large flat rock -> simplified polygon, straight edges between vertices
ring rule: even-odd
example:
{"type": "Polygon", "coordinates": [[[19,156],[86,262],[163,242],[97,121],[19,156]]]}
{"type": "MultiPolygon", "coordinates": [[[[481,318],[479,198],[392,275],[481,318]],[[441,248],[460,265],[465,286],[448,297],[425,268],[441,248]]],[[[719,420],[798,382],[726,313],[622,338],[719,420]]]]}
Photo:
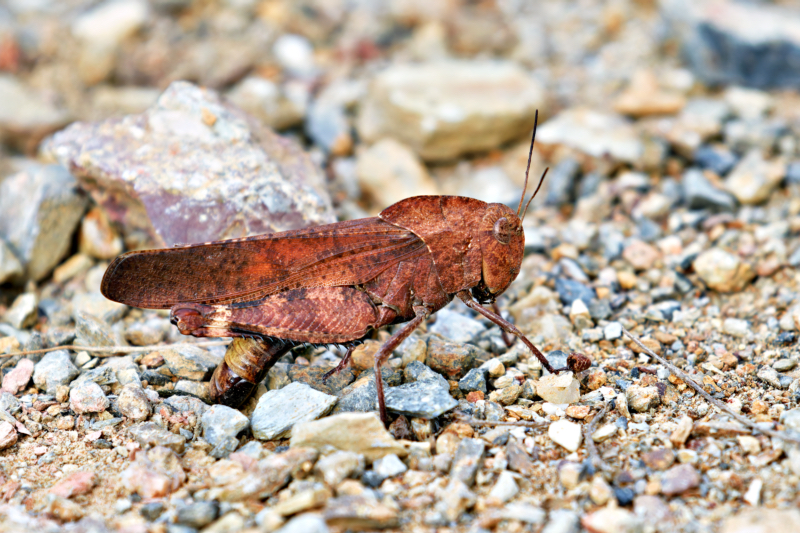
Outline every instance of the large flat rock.
{"type": "Polygon", "coordinates": [[[69,168],[81,184],[106,211],[110,219],[124,228],[127,248],[201,242],[288,230],[335,221],[328,194],[324,188],[322,172],[294,141],[279,136],[239,109],[221,99],[217,93],[186,82],[174,82],[159,98],[156,104],[143,113],[92,123],[76,123],[53,136],[43,148],[43,152],[69,168]]]}

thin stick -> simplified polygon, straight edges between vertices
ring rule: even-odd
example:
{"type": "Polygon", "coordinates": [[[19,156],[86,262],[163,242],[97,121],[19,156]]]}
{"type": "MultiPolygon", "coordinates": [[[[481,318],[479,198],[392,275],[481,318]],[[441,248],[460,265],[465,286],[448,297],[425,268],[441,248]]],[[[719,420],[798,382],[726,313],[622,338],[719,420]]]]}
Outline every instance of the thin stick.
{"type": "Polygon", "coordinates": [[[723,403],[710,395],[684,372],[670,363],[664,358],[658,355],[643,344],[639,339],[623,327],[622,331],[648,355],[654,358],[667,368],[671,373],[679,378],[692,388],[707,401],[719,409],[725,412],[744,425],[756,431],[772,437],[774,437],[800,444],[800,439],[779,431],[759,427],[755,422],[731,409],[723,403]]]}
{"type": "Polygon", "coordinates": [[[472,426],[490,427],[499,426],[519,426],[539,429],[540,428],[544,428],[549,426],[549,423],[534,422],[521,420],[517,421],[495,421],[481,420],[470,417],[468,417],[462,413],[456,413],[459,421],[472,426]]]}
{"type": "Polygon", "coordinates": [[[609,466],[601,459],[595,443],[592,438],[592,436],[596,430],[598,423],[604,419],[609,405],[604,403],[601,409],[591,420],[588,424],[584,426],[584,437],[588,454],[591,462],[597,469],[608,470],[609,466]]]}
{"type": "MultiPolygon", "coordinates": [[[[99,357],[109,357],[121,354],[145,352],[168,347],[169,345],[153,345],[133,347],[129,346],[118,346],[94,347],[75,345],[62,345],[49,348],[17,352],[5,354],[0,354],[0,358],[5,358],[20,355],[28,355],[44,353],[65,349],[76,351],[84,351],[96,354],[99,357]]],[[[209,347],[227,345],[230,341],[203,341],[195,343],[186,343],[199,347],[209,347]]]]}

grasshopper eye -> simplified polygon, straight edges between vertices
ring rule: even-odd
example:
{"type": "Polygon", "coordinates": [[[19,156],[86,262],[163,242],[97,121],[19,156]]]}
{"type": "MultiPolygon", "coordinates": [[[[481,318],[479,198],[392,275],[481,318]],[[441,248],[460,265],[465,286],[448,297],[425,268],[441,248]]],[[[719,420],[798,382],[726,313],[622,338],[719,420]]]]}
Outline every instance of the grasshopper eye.
{"type": "Polygon", "coordinates": [[[499,242],[503,244],[507,244],[510,242],[513,229],[511,225],[506,217],[500,217],[495,223],[493,229],[493,235],[495,239],[499,242]]]}

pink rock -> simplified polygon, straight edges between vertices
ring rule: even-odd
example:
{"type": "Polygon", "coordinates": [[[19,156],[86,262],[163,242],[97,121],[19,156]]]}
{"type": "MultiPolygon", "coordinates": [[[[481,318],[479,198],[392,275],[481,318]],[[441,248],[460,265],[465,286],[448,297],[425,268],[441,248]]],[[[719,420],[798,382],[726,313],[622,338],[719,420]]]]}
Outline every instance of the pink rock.
{"type": "Polygon", "coordinates": [[[4,376],[2,382],[2,391],[8,392],[12,394],[16,394],[25,388],[29,382],[32,376],[34,368],[34,364],[31,360],[24,358],[18,362],[14,369],[4,376]]]}
{"type": "Polygon", "coordinates": [[[159,246],[209,241],[293,229],[336,221],[326,188],[324,174],[295,141],[279,136],[211,90],[201,88],[187,82],[174,82],[160,97],[157,103],[143,113],[94,123],[74,123],[51,138],[43,150],[68,168],[113,222],[132,235],[145,238],[147,244],[159,246]]]}
{"type": "Polygon", "coordinates": [[[77,414],[102,412],[109,406],[110,402],[103,392],[99,385],[93,382],[85,382],[70,390],[70,406],[77,414]]]}
{"type": "Polygon", "coordinates": [[[7,448],[13,445],[17,442],[17,431],[10,423],[6,421],[2,421],[0,424],[0,450],[7,448]]]}
{"type": "Polygon", "coordinates": [[[98,439],[102,436],[102,431],[97,431],[87,433],[85,437],[84,438],[85,441],[90,442],[96,441],[98,439]]]}
{"type": "Polygon", "coordinates": [[[633,240],[623,251],[622,256],[635,270],[644,270],[652,267],[657,260],[661,257],[659,250],[653,246],[640,240],[633,240]]]}
{"type": "Polygon", "coordinates": [[[661,487],[662,493],[669,496],[679,494],[688,490],[699,486],[701,480],[700,475],[691,464],[682,464],[671,468],[664,473],[661,480],[661,487]]]}
{"type": "Polygon", "coordinates": [[[136,454],[136,459],[121,475],[121,481],[124,487],[131,492],[137,493],[145,499],[164,497],[178,489],[186,481],[186,475],[177,456],[169,449],[162,446],[157,446],[146,452],[140,452],[136,454]]]}
{"type": "Polygon", "coordinates": [[[93,472],[74,472],[54,485],[48,492],[64,498],[69,498],[73,496],[90,492],[97,483],[97,475],[93,472]]]}

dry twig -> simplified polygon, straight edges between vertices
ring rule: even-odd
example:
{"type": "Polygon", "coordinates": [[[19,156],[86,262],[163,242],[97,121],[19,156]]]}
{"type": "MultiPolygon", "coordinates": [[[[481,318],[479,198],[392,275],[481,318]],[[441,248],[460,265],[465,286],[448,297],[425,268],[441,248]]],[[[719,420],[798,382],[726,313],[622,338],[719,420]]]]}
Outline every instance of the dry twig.
{"type": "MultiPolygon", "coordinates": [[[[65,349],[77,351],[85,351],[94,354],[99,357],[108,357],[123,354],[145,352],[167,348],[171,345],[153,345],[132,347],[128,346],[91,347],[76,345],[62,345],[49,348],[16,352],[5,354],[0,354],[0,358],[6,358],[21,355],[29,355],[50,352],[65,349]]],[[[204,348],[229,344],[229,341],[201,341],[190,345],[204,348]]]]}
{"type": "Polygon", "coordinates": [[[759,426],[748,418],[734,411],[720,401],[710,395],[684,372],[672,364],[664,358],[658,355],[643,344],[639,339],[626,329],[622,327],[622,331],[648,355],[652,357],[667,368],[671,373],[679,378],[692,388],[707,401],[719,409],[725,412],[742,424],[756,431],[772,437],[800,444],[800,438],[795,437],[784,432],[777,431],[759,426]]]}
{"type": "Polygon", "coordinates": [[[592,437],[593,433],[596,431],[598,424],[602,421],[606,414],[608,409],[608,404],[604,403],[600,411],[593,417],[589,423],[584,426],[584,438],[589,458],[593,466],[599,469],[606,470],[611,468],[604,462],[600,456],[595,443],[592,437]]]}
{"type": "Polygon", "coordinates": [[[497,421],[481,420],[469,417],[461,413],[456,413],[457,415],[458,421],[473,426],[489,427],[500,426],[519,426],[531,428],[544,428],[549,426],[549,423],[544,423],[521,420],[515,421],[497,421]]]}

